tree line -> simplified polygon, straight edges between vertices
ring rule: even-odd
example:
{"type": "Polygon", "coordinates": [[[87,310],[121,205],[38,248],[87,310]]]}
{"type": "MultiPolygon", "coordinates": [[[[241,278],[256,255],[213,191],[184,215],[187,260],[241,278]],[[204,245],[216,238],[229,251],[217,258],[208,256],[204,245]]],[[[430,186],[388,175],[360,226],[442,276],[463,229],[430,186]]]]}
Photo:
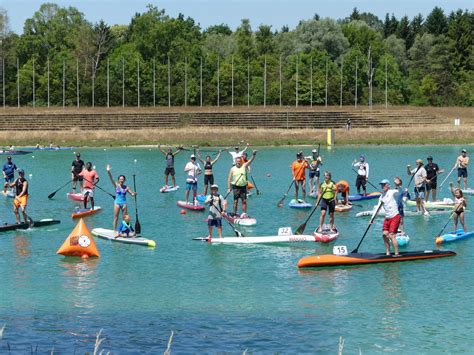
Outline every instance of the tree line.
{"type": "Polygon", "coordinates": [[[253,29],[249,20],[243,19],[235,31],[223,23],[203,29],[191,18],[180,14],[175,19],[151,4],[146,12],[135,14],[128,25],[109,25],[102,21],[91,24],[77,8],[45,3],[26,21],[21,36],[9,31],[7,13],[0,9],[1,102],[5,106],[119,106],[280,105],[369,105],[373,104],[454,105],[472,106],[474,101],[473,48],[474,12],[459,9],[448,14],[436,6],[426,18],[421,15],[400,18],[387,14],[384,19],[356,9],[346,18],[335,20],[314,15],[311,19],[303,20],[292,30],[285,26],[277,30],[266,24],[253,29]]]}

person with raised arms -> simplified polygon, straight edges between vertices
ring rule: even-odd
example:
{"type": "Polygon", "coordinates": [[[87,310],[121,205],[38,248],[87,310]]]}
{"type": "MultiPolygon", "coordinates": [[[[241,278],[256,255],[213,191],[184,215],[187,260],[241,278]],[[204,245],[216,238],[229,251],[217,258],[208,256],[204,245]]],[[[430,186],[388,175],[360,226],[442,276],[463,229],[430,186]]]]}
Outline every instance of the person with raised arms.
{"type": "Polygon", "coordinates": [[[165,157],[165,162],[166,162],[164,174],[165,178],[165,188],[169,186],[168,184],[169,180],[169,175],[171,175],[173,186],[171,187],[176,187],[175,171],[174,164],[174,159],[176,155],[180,153],[183,149],[182,147],[178,147],[174,153],[171,147],[165,152],[162,148],[160,144],[158,146],[159,149],[165,157]]]}
{"type": "Polygon", "coordinates": [[[414,182],[415,186],[414,189],[417,207],[417,211],[424,214],[426,216],[430,215],[426,209],[424,203],[425,192],[425,188],[427,176],[426,170],[423,165],[423,161],[420,159],[416,159],[416,168],[411,170],[411,165],[407,165],[407,172],[409,176],[414,175],[414,182]]]}
{"type": "Polygon", "coordinates": [[[27,207],[29,194],[28,193],[29,185],[28,181],[24,177],[25,174],[23,169],[19,169],[17,170],[19,177],[8,185],[15,188],[15,197],[13,203],[13,210],[18,224],[22,223],[21,222],[19,211],[20,206],[25,223],[28,223],[28,217],[26,213],[26,209],[27,207]]]}
{"type": "Polygon", "coordinates": [[[85,165],[83,160],[81,160],[81,154],[77,151],[75,160],[72,163],[71,169],[72,183],[73,181],[72,189],[74,193],[76,192],[77,182],[79,182],[80,186],[80,191],[82,194],[83,186],[83,178],[78,175],[82,172],[83,168],[84,170],[84,165],[85,165]]]}
{"type": "Polygon", "coordinates": [[[323,165],[321,156],[320,156],[318,151],[317,149],[313,149],[312,151],[312,155],[310,157],[306,157],[307,160],[310,160],[309,167],[309,176],[310,190],[310,194],[312,194],[319,189],[320,166],[323,165]]]}
{"type": "Polygon", "coordinates": [[[100,181],[99,176],[96,171],[92,167],[92,163],[87,161],[86,165],[86,169],[79,173],[79,177],[82,177],[84,181],[83,184],[84,190],[83,188],[84,200],[84,209],[87,209],[89,199],[91,203],[91,210],[94,210],[95,203],[94,202],[94,195],[95,185],[100,181]]]}
{"type": "Polygon", "coordinates": [[[399,194],[397,198],[398,210],[401,218],[400,221],[399,227],[401,232],[404,233],[404,199],[410,198],[410,196],[407,188],[403,188],[402,185],[403,183],[401,178],[397,177],[394,178],[394,183],[395,187],[399,192],[399,194]]]}
{"type": "Polygon", "coordinates": [[[430,192],[432,192],[432,201],[435,202],[437,197],[437,178],[439,174],[444,172],[444,170],[439,169],[439,166],[435,163],[433,163],[433,159],[432,155],[427,157],[428,164],[426,164],[425,169],[427,174],[426,187],[426,201],[428,202],[429,200],[430,192]]]}
{"type": "Polygon", "coordinates": [[[3,166],[3,170],[2,170],[5,181],[5,182],[3,191],[5,195],[7,193],[7,189],[9,186],[14,180],[14,174],[17,169],[17,166],[12,161],[11,155],[7,157],[7,161],[3,166]]]}
{"type": "Polygon", "coordinates": [[[206,197],[208,190],[208,186],[210,186],[214,185],[214,181],[213,168],[214,164],[218,161],[221,155],[222,151],[220,149],[215,159],[211,161],[211,156],[209,155],[208,154],[205,158],[205,162],[201,157],[199,149],[197,151],[197,155],[198,159],[201,163],[203,165],[204,171],[204,194],[206,197]]]}
{"type": "Polygon", "coordinates": [[[324,174],[324,182],[320,185],[318,193],[318,199],[320,199],[321,209],[320,222],[316,232],[320,232],[322,230],[327,212],[329,209],[330,227],[330,231],[333,232],[335,231],[334,224],[334,216],[336,201],[336,184],[332,180],[331,172],[327,171],[324,174]]]}
{"type": "Polygon", "coordinates": [[[250,144],[248,143],[247,143],[245,148],[244,149],[240,151],[240,147],[238,146],[237,145],[234,149],[234,152],[230,151],[229,152],[229,153],[232,157],[233,165],[235,165],[237,158],[241,158],[244,152],[248,149],[250,144]]]}
{"type": "Polygon", "coordinates": [[[212,239],[213,233],[213,227],[217,227],[219,238],[222,238],[222,217],[224,214],[227,207],[227,203],[223,196],[218,192],[218,185],[213,184],[210,189],[211,193],[203,204],[210,204],[208,219],[207,218],[209,236],[208,237],[212,239]]]}
{"type": "Polygon", "coordinates": [[[463,195],[462,190],[459,188],[454,189],[453,187],[453,183],[451,181],[450,185],[450,189],[453,196],[455,200],[454,201],[455,205],[453,213],[454,213],[453,219],[454,223],[454,232],[456,235],[456,233],[458,222],[459,219],[463,229],[465,234],[466,232],[467,234],[467,230],[464,219],[464,210],[467,206],[467,202],[463,195]]]}
{"type": "Polygon", "coordinates": [[[234,201],[233,202],[233,213],[237,215],[238,204],[239,198],[242,202],[242,211],[241,218],[245,218],[247,215],[247,183],[248,185],[247,167],[254,161],[257,151],[255,150],[250,158],[245,164],[240,157],[235,160],[235,165],[230,169],[228,177],[228,193],[233,190],[234,201]]]}
{"type": "Polygon", "coordinates": [[[110,180],[115,190],[114,211],[113,228],[117,237],[119,234],[117,228],[118,219],[120,211],[122,212],[122,217],[127,214],[128,214],[127,209],[127,205],[126,196],[128,192],[131,196],[135,196],[137,192],[133,192],[126,184],[125,186],[126,178],[124,175],[119,175],[117,182],[113,179],[111,171],[111,166],[107,163],[106,169],[110,180]]]}
{"type": "MultiPolygon", "coordinates": [[[[399,212],[399,206],[397,201],[399,194],[399,189],[390,189],[390,181],[384,178],[380,183],[382,190],[382,194],[379,198],[379,206],[382,205],[385,215],[382,231],[383,240],[386,250],[386,255],[390,256],[390,241],[394,248],[394,257],[399,257],[399,252],[398,243],[396,237],[401,219],[399,212]]],[[[372,218],[370,223],[373,223],[374,218],[372,218]]],[[[378,213],[379,208],[375,209],[378,213]]]]}
{"type": "Polygon", "coordinates": [[[192,189],[193,193],[193,203],[195,204],[197,203],[196,199],[197,193],[197,176],[201,174],[202,171],[200,165],[196,161],[196,157],[193,153],[190,157],[190,161],[186,164],[184,170],[187,174],[186,183],[186,190],[185,194],[186,200],[186,204],[190,204],[189,201],[189,193],[192,189]]]}
{"type": "Polygon", "coordinates": [[[335,186],[336,194],[341,193],[343,200],[340,202],[345,205],[350,205],[348,198],[350,191],[350,187],[348,182],[344,180],[341,180],[337,182],[335,186]]]}
{"type": "Polygon", "coordinates": [[[304,203],[306,196],[306,169],[310,167],[308,163],[303,156],[303,152],[298,152],[296,155],[296,160],[291,164],[292,175],[295,182],[294,184],[295,188],[295,201],[298,203],[304,203]],[[302,193],[302,200],[298,200],[299,187],[301,187],[302,193]]]}
{"type": "Polygon", "coordinates": [[[458,170],[457,185],[459,188],[460,186],[461,179],[463,179],[464,189],[467,189],[467,180],[468,174],[467,169],[469,162],[469,156],[468,158],[466,149],[462,149],[461,151],[461,155],[457,158],[455,166],[456,166],[458,170]]]}
{"type": "Polygon", "coordinates": [[[364,192],[364,195],[367,195],[366,186],[367,182],[369,178],[369,164],[365,161],[365,157],[364,155],[360,155],[358,163],[355,159],[351,166],[356,167],[358,168],[357,173],[356,183],[357,193],[360,194],[360,190],[362,186],[362,188],[364,192]]]}

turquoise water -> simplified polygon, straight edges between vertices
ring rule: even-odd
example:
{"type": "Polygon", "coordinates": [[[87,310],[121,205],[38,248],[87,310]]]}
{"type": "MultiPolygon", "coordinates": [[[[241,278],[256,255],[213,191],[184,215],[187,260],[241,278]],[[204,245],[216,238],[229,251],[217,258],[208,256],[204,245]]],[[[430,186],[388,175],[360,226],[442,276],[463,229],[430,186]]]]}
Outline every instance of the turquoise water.
{"type": "MultiPolygon", "coordinates": [[[[250,352],[319,353],[337,352],[339,336],[345,337],[345,353],[399,352],[434,353],[464,353],[473,350],[474,312],[473,288],[474,272],[474,239],[442,246],[458,253],[456,257],[434,260],[334,269],[299,271],[295,265],[301,257],[317,253],[330,253],[333,246],[309,243],[286,245],[211,245],[190,240],[206,235],[205,213],[189,212],[183,217],[175,203],[184,197],[184,190],[169,194],[158,193],[163,183],[164,158],[156,149],[82,149],[83,159],[94,163],[101,178],[101,187],[113,191],[105,170],[107,162],[112,165],[114,175],[137,176],[139,214],[143,234],[157,242],[156,250],[96,240],[102,258],[83,260],[55,255],[56,251],[75,225],[70,216],[75,204],[66,199],[66,188],[49,201],[47,195],[69,179],[72,152],[38,152],[13,159],[28,174],[32,173],[29,212],[36,219],[52,217],[63,221],[59,226],[0,234],[0,328],[6,324],[3,337],[0,341],[0,352],[60,351],[67,353],[92,351],[98,330],[103,329],[102,348],[113,353],[160,353],[165,349],[171,330],[175,332],[172,348],[174,352],[250,352]]],[[[249,198],[249,213],[258,219],[258,225],[244,232],[249,235],[275,235],[279,226],[292,226],[294,231],[305,219],[309,212],[275,207],[290,183],[290,166],[297,148],[267,148],[260,150],[253,166],[255,179],[262,195],[249,198]]],[[[351,161],[363,152],[371,166],[371,182],[400,175],[408,183],[405,166],[429,155],[449,172],[461,147],[337,147],[331,151],[323,150],[324,168],[332,171],[334,180],[343,178],[354,184],[356,179],[350,169],[351,161]]],[[[434,239],[447,220],[446,214],[429,218],[419,217],[406,218],[406,231],[412,238],[407,250],[435,249],[434,239]]],[[[350,251],[357,245],[367,225],[368,218],[355,218],[355,213],[372,207],[374,201],[365,201],[348,213],[335,215],[341,233],[336,245],[347,245],[350,251]]],[[[86,219],[89,227],[111,228],[113,199],[97,190],[95,204],[105,207],[105,212],[86,219]]],[[[361,246],[360,251],[384,252],[380,220],[375,223],[361,246]]],[[[225,153],[214,169],[217,182],[224,188],[231,159],[225,153]]],[[[184,168],[189,151],[177,156],[176,163],[179,184],[184,186],[184,168]]],[[[11,200],[0,200],[0,219],[12,221],[11,200]]],[[[317,226],[317,213],[305,229],[309,234],[317,226]]],[[[468,228],[474,228],[474,213],[465,215],[468,228]]],[[[451,197],[444,187],[439,197],[451,197]]],[[[226,236],[232,235],[230,228],[224,226],[226,236]]]]}

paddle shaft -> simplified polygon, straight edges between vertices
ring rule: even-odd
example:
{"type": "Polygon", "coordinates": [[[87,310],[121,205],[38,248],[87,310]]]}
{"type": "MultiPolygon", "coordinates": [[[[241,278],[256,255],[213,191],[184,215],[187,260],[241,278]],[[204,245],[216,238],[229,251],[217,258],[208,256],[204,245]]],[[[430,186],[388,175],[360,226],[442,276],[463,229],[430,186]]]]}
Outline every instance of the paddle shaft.
{"type": "Polygon", "coordinates": [[[135,208],[136,217],[135,226],[135,232],[136,234],[140,234],[141,232],[141,226],[139,222],[138,213],[137,201],[136,192],[136,176],[134,173],[133,178],[134,188],[135,196],[134,194],[135,208]]]}
{"type": "Polygon", "coordinates": [[[51,199],[55,196],[55,194],[70,183],[71,183],[71,181],[69,178],[68,181],[63,185],[55,191],[48,195],[48,198],[51,199]]]}
{"type": "Polygon", "coordinates": [[[300,172],[304,167],[305,169],[305,164],[302,164],[302,165],[297,172],[293,178],[291,183],[288,188],[288,189],[281,199],[279,201],[277,205],[277,207],[282,207],[284,201],[289,192],[296,180],[296,177],[300,172]]]}
{"type": "MultiPolygon", "coordinates": [[[[227,218],[222,217],[229,225],[234,231],[235,234],[239,237],[245,237],[241,232],[236,229],[235,225],[226,219],[227,218]]],[[[219,206],[214,205],[212,196],[211,194],[211,198],[210,205],[215,207],[218,212],[222,215],[222,210],[217,207],[219,206]]],[[[225,196],[224,199],[225,201],[225,196]]]]}
{"type": "Polygon", "coordinates": [[[303,224],[299,226],[295,233],[296,235],[300,235],[303,233],[306,226],[308,222],[316,210],[319,205],[319,204],[322,199],[323,194],[327,191],[327,188],[325,188],[325,189],[320,195],[315,205],[310,214],[306,220],[303,224]]]}
{"type": "Polygon", "coordinates": [[[449,173],[446,177],[442,182],[439,187],[439,189],[441,189],[443,185],[455,169],[457,165],[458,164],[454,165],[450,172],[449,173]]]}
{"type": "Polygon", "coordinates": [[[407,184],[407,189],[408,189],[412,182],[414,178],[414,177],[421,167],[420,165],[415,172],[415,173],[411,175],[411,178],[408,185],[407,184]]]}
{"type": "Polygon", "coordinates": [[[459,207],[459,206],[463,206],[462,205],[458,205],[458,207],[451,212],[446,223],[436,237],[441,235],[441,232],[442,234],[449,223],[451,219],[451,218],[454,214],[455,213],[458,211],[459,207]]]}
{"type": "Polygon", "coordinates": [[[254,179],[253,175],[251,175],[251,178],[254,185],[256,189],[256,194],[259,195],[260,195],[260,192],[254,179]]]}
{"type": "Polygon", "coordinates": [[[379,211],[383,204],[383,202],[380,202],[377,208],[375,213],[371,218],[367,227],[360,241],[357,246],[351,253],[357,253],[359,248],[368,232],[371,226],[379,211]]]}

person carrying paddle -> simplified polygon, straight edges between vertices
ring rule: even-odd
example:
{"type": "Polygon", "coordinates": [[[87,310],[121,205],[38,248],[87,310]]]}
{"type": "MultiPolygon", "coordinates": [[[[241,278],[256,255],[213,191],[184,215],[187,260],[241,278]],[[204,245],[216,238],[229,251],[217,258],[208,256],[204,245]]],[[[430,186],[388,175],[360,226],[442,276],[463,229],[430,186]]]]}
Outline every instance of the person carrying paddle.
{"type": "Polygon", "coordinates": [[[467,229],[464,220],[464,210],[467,206],[467,202],[465,198],[463,196],[462,190],[459,188],[454,189],[453,187],[453,183],[451,181],[450,185],[450,189],[453,196],[455,200],[454,201],[455,205],[454,210],[454,214],[453,218],[454,224],[454,233],[456,234],[457,227],[458,223],[458,219],[459,219],[463,228],[465,234],[466,232],[467,234],[467,229]]]}
{"type": "Polygon", "coordinates": [[[26,210],[28,202],[28,195],[29,197],[28,191],[29,185],[28,181],[24,178],[24,170],[19,169],[17,170],[19,177],[10,184],[9,183],[9,187],[15,187],[16,193],[13,203],[13,209],[18,225],[21,221],[19,213],[19,208],[21,207],[23,217],[25,223],[28,223],[28,217],[26,213],[26,210]]]}
{"type": "Polygon", "coordinates": [[[77,151],[75,160],[72,163],[71,171],[72,179],[71,177],[73,184],[72,189],[74,193],[76,192],[77,182],[79,182],[80,186],[80,190],[82,193],[83,187],[83,178],[78,175],[83,171],[85,163],[81,159],[81,154],[77,151]]]}
{"type": "Polygon", "coordinates": [[[192,189],[193,193],[193,203],[197,203],[196,199],[197,191],[197,177],[202,171],[200,165],[196,161],[196,157],[193,153],[190,157],[190,161],[186,164],[184,170],[187,174],[186,185],[186,190],[185,195],[186,199],[186,203],[189,204],[189,193],[192,189]]]}
{"type": "Polygon", "coordinates": [[[295,185],[295,201],[298,203],[304,203],[306,196],[306,169],[310,167],[308,163],[303,157],[303,153],[299,152],[296,156],[297,159],[292,163],[291,167],[293,179],[295,180],[294,187],[295,185]],[[299,200],[298,197],[299,187],[301,186],[302,193],[302,200],[299,200]]]}
{"type": "Polygon", "coordinates": [[[222,195],[218,193],[218,185],[213,184],[210,189],[211,193],[204,203],[205,205],[210,204],[208,219],[207,218],[208,226],[208,231],[209,233],[208,238],[212,239],[213,233],[213,227],[217,227],[219,238],[222,238],[222,217],[224,214],[227,207],[226,201],[222,195]]]}
{"type": "Polygon", "coordinates": [[[415,186],[414,189],[417,207],[417,211],[424,214],[426,216],[430,215],[426,209],[424,204],[425,190],[427,175],[422,159],[416,159],[416,168],[411,170],[411,165],[407,165],[407,171],[408,175],[414,175],[414,182],[415,186]]]}
{"type": "Polygon", "coordinates": [[[340,202],[345,205],[350,205],[348,198],[350,191],[350,187],[348,182],[344,180],[341,180],[337,182],[335,186],[336,193],[341,193],[343,198],[344,199],[340,202]]]}
{"type": "Polygon", "coordinates": [[[118,237],[117,227],[119,212],[122,211],[122,217],[127,214],[127,205],[126,196],[128,192],[131,196],[135,196],[137,192],[133,192],[126,184],[125,186],[126,178],[124,175],[121,175],[120,174],[116,182],[112,177],[111,168],[108,163],[106,169],[110,180],[115,189],[114,211],[113,228],[118,237]]]}
{"type": "Polygon", "coordinates": [[[459,188],[460,186],[461,177],[463,179],[464,189],[467,189],[467,180],[468,174],[467,169],[469,161],[469,156],[468,158],[466,149],[462,149],[461,151],[461,155],[457,158],[455,166],[456,166],[458,170],[457,185],[459,188]]]}
{"type": "Polygon", "coordinates": [[[16,169],[17,171],[17,167],[12,161],[11,155],[7,157],[7,161],[3,166],[3,176],[5,180],[4,189],[3,188],[4,195],[7,191],[7,187],[14,181],[14,173],[16,169]]]}
{"type": "Polygon", "coordinates": [[[78,176],[84,180],[83,187],[84,187],[83,191],[84,197],[84,209],[87,209],[89,199],[91,203],[91,210],[94,210],[94,193],[95,185],[100,181],[99,176],[96,171],[92,167],[92,163],[87,161],[86,165],[86,169],[79,173],[78,176]]]}
{"type": "Polygon", "coordinates": [[[324,181],[320,186],[318,194],[318,198],[320,198],[321,208],[320,222],[316,232],[322,231],[327,210],[329,210],[330,224],[330,230],[331,232],[335,231],[334,224],[334,216],[336,201],[336,184],[332,181],[330,172],[327,170],[324,174],[324,181]]]}
{"type": "Polygon", "coordinates": [[[208,186],[210,186],[214,185],[213,165],[218,161],[221,155],[222,151],[220,149],[215,159],[211,161],[211,156],[209,155],[206,156],[205,161],[201,158],[200,152],[201,151],[197,150],[197,156],[199,161],[203,164],[204,170],[204,195],[207,195],[208,190],[208,186]]]}
{"type": "Polygon", "coordinates": [[[309,161],[310,161],[309,166],[309,177],[310,191],[310,195],[313,195],[319,188],[320,166],[324,164],[322,164],[322,159],[317,149],[313,149],[312,151],[312,155],[304,158],[309,161]]]}
{"type": "Polygon", "coordinates": [[[426,164],[425,169],[427,174],[426,187],[426,201],[429,201],[430,190],[432,193],[432,201],[435,202],[437,197],[437,178],[440,173],[444,172],[444,170],[440,170],[437,164],[433,163],[433,159],[432,155],[427,157],[428,164],[426,164]]]}
{"type": "MultiPolygon", "coordinates": [[[[399,212],[399,206],[397,201],[399,194],[398,189],[390,189],[390,181],[384,178],[380,183],[382,190],[382,194],[379,198],[379,205],[381,205],[385,213],[385,218],[383,226],[383,239],[386,249],[386,255],[390,256],[390,241],[394,248],[394,257],[398,257],[399,255],[398,243],[396,237],[401,219],[399,212]]],[[[370,219],[373,223],[374,218],[370,219]]],[[[375,210],[378,212],[378,208],[375,210]]]]}
{"type": "Polygon", "coordinates": [[[165,157],[166,166],[165,169],[164,173],[165,177],[165,188],[168,187],[168,182],[169,176],[170,174],[172,179],[173,185],[173,187],[176,187],[174,160],[175,156],[180,153],[183,149],[182,147],[178,147],[174,154],[172,148],[168,148],[167,152],[165,152],[162,148],[160,144],[158,147],[159,149],[165,157]]]}
{"type": "Polygon", "coordinates": [[[365,156],[360,154],[359,161],[358,163],[355,159],[351,166],[355,167],[358,167],[357,174],[356,183],[357,193],[360,194],[360,190],[362,186],[364,193],[364,195],[367,195],[366,186],[367,182],[369,178],[369,165],[365,160],[365,156]]]}
{"type": "Polygon", "coordinates": [[[242,211],[241,218],[245,218],[247,215],[247,183],[248,185],[247,167],[254,161],[257,151],[255,150],[250,158],[246,163],[243,163],[241,158],[237,158],[235,161],[235,166],[232,167],[229,172],[227,186],[228,184],[228,193],[233,190],[234,201],[233,202],[233,213],[237,215],[238,204],[239,198],[242,202],[242,211]]]}
{"type": "Polygon", "coordinates": [[[236,160],[239,158],[241,158],[243,154],[248,148],[250,144],[248,143],[247,143],[245,148],[244,149],[240,151],[239,145],[234,148],[234,152],[229,151],[229,153],[232,157],[233,163],[234,166],[236,164],[236,160]]]}

